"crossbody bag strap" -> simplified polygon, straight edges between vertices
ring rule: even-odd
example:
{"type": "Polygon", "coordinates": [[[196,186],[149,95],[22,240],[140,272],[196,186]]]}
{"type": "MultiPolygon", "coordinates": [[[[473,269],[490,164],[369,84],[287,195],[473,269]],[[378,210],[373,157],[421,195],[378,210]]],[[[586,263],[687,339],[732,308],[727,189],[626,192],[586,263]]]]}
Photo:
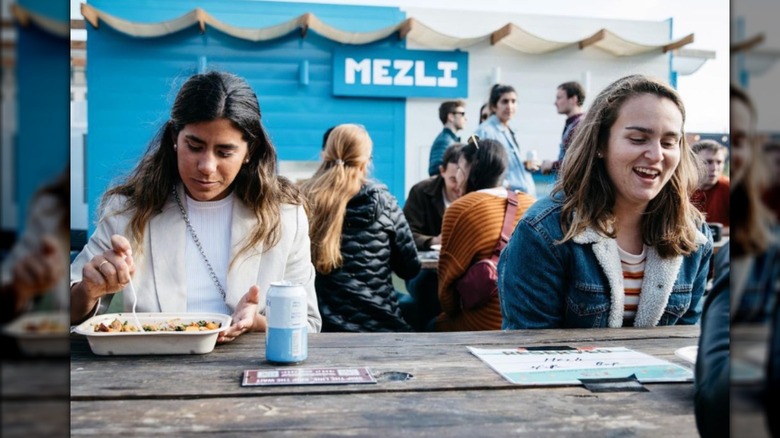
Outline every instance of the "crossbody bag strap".
{"type": "Polygon", "coordinates": [[[512,234],[513,230],[514,220],[518,204],[517,194],[512,189],[507,189],[507,202],[506,211],[500,236],[491,258],[495,264],[497,264],[500,253],[507,244],[512,234]]]}

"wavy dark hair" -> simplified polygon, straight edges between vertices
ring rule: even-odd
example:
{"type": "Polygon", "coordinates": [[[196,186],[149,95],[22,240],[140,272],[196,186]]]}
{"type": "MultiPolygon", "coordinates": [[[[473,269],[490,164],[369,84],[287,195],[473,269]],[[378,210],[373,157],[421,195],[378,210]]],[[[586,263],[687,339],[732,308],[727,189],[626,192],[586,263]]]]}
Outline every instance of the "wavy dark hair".
{"type": "Polygon", "coordinates": [[[732,147],[736,147],[736,143],[744,141],[744,147],[752,149],[751,158],[748,162],[741,164],[748,168],[741,180],[731,184],[731,205],[730,209],[731,219],[731,234],[730,241],[731,255],[736,256],[754,255],[763,253],[775,239],[772,235],[771,227],[774,222],[770,212],[761,199],[761,193],[768,185],[767,176],[767,169],[760,160],[762,155],[760,148],[760,143],[756,137],[756,128],[757,114],[751,98],[746,91],[735,84],[731,84],[730,91],[731,107],[733,111],[735,101],[741,103],[747,107],[750,115],[750,125],[747,132],[735,132],[732,127],[732,147]],[[743,141],[737,138],[745,136],[743,141]]]}
{"type": "Polygon", "coordinates": [[[51,213],[59,214],[60,219],[57,225],[57,232],[62,236],[66,236],[69,240],[70,226],[69,208],[70,198],[70,163],[68,163],[63,171],[50,183],[39,189],[37,196],[48,195],[53,196],[57,201],[57,205],[51,213]]]}
{"type": "MultiPolygon", "coordinates": [[[[616,191],[614,184],[609,177],[603,159],[598,158],[598,154],[606,151],[612,126],[618,118],[620,110],[625,102],[634,97],[647,94],[670,100],[680,110],[684,126],[686,112],[681,98],[675,90],[658,80],[642,75],[631,75],[613,82],[598,95],[577,130],[562,166],[562,175],[554,187],[552,196],[563,196],[563,205],[561,223],[564,234],[563,243],[591,226],[602,234],[615,239],[617,231],[613,228],[616,191]]],[[[644,244],[653,246],[661,257],[690,254],[698,248],[695,241],[697,228],[704,222],[703,216],[690,201],[690,196],[697,187],[700,173],[696,158],[686,140],[684,130],[681,126],[680,161],[671,178],[654,199],[650,201],[641,220],[641,232],[644,244]]]]}
{"type": "Polygon", "coordinates": [[[470,167],[469,175],[465,182],[464,195],[478,190],[500,186],[502,180],[508,166],[508,157],[505,149],[503,145],[495,140],[487,139],[482,139],[476,140],[476,136],[472,136],[462,148],[460,156],[469,163],[470,167]]]}
{"type": "Polygon", "coordinates": [[[101,203],[104,207],[109,199],[117,195],[127,197],[123,212],[132,211],[129,230],[134,251],[140,251],[145,229],[151,218],[160,212],[171,195],[173,187],[181,181],[178,171],[176,154],[173,146],[180,131],[188,124],[225,119],[230,120],[235,128],[239,129],[248,145],[248,163],[243,165],[232,184],[233,195],[254,212],[259,221],[240,252],[245,251],[261,242],[267,250],[279,242],[281,231],[281,203],[300,205],[303,201],[298,189],[286,178],[277,176],[276,169],[277,154],[261,122],[261,112],[256,94],[244,79],[226,72],[213,71],[191,76],[182,86],[177,95],[171,110],[170,118],[159,130],[148,146],[138,165],[134,168],[124,182],[108,190],[104,195],[101,203]]]}

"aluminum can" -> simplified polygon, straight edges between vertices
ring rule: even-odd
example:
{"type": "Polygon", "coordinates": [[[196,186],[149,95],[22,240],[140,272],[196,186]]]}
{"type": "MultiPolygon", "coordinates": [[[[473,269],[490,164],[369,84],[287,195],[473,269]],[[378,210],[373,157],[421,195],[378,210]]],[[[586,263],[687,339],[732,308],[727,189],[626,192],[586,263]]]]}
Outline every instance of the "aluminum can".
{"type": "Polygon", "coordinates": [[[273,363],[286,364],[300,363],[306,359],[308,354],[307,292],[302,285],[285,282],[272,282],[266,297],[266,314],[267,322],[266,345],[266,360],[273,363]]]}
{"type": "Polygon", "coordinates": [[[526,155],[526,159],[524,163],[525,168],[530,171],[534,171],[538,170],[539,166],[538,159],[538,155],[536,150],[529,150],[526,155]]]}

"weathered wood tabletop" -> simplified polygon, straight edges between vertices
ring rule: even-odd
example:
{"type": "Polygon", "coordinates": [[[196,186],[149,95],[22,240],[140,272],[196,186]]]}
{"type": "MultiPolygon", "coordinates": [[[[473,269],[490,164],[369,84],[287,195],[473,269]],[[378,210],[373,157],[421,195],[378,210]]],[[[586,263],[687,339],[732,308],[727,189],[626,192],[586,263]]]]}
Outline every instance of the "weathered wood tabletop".
{"type": "Polygon", "coordinates": [[[422,258],[420,259],[421,263],[421,268],[424,269],[437,269],[438,265],[438,258],[422,258]]]}
{"type": "Polygon", "coordinates": [[[766,375],[765,370],[769,344],[771,336],[771,326],[767,324],[732,324],[730,329],[731,371],[730,409],[731,415],[731,431],[739,431],[739,437],[752,438],[767,438],[771,436],[767,427],[764,391],[766,387],[766,375]]]}
{"type": "Polygon", "coordinates": [[[68,436],[69,420],[69,357],[50,357],[48,358],[4,358],[0,364],[1,382],[0,387],[2,411],[2,425],[0,436],[5,437],[55,437],[68,436]]]}
{"type": "Polygon", "coordinates": [[[644,329],[540,330],[532,331],[386,334],[313,334],[309,336],[309,357],[301,367],[370,367],[379,383],[364,385],[241,387],[243,370],[279,368],[264,362],[264,334],[248,334],[205,355],[163,356],[94,356],[84,338],[73,336],[71,348],[71,432],[73,436],[181,436],[195,433],[226,436],[255,436],[259,434],[302,436],[505,436],[509,435],[602,436],[698,436],[693,415],[693,383],[644,384],[647,392],[593,393],[581,386],[535,387],[514,386],[466,350],[466,346],[493,348],[548,345],[589,346],[623,346],[688,366],[673,354],[676,349],[697,344],[699,328],[690,326],[644,329]],[[394,380],[405,372],[413,376],[407,380],[394,380]]]}

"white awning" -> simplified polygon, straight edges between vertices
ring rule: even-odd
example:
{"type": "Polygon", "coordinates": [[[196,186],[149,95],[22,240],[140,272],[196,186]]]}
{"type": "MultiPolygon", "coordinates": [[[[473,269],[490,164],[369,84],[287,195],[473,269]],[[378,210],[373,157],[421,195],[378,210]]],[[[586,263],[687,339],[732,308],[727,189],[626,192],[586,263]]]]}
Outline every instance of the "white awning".
{"type": "Polygon", "coordinates": [[[307,13],[280,24],[262,28],[246,28],[234,26],[216,19],[201,8],[197,8],[175,19],[157,23],[138,23],[118,18],[82,2],[81,13],[96,30],[101,22],[126,35],[149,38],[167,35],[197,24],[203,33],[210,26],[236,38],[256,42],[276,39],[295,31],[300,31],[303,37],[310,29],[326,38],[340,43],[356,45],[367,44],[384,39],[394,34],[425,47],[446,50],[462,49],[484,41],[489,41],[493,45],[500,44],[525,54],[544,54],[575,46],[583,49],[592,46],[616,56],[633,56],[656,51],[660,54],[675,50],[693,42],[693,34],[674,40],[655,45],[642,44],[628,40],[607,29],[603,29],[584,39],[572,41],[552,41],[538,36],[512,23],[507,24],[496,30],[481,36],[466,38],[444,34],[413,18],[408,18],[395,25],[369,32],[349,32],[330,26],[311,13],[307,13]]]}
{"type": "Polygon", "coordinates": [[[11,12],[15,20],[20,26],[25,27],[32,23],[49,33],[64,38],[70,38],[70,23],[66,21],[63,22],[52,19],[28,10],[16,4],[11,4],[11,12]]]}
{"type": "MultiPolygon", "coordinates": [[[[760,47],[764,43],[766,38],[762,32],[750,38],[731,45],[731,53],[732,57],[738,55],[743,57],[742,68],[749,74],[758,76],[762,75],[771,69],[780,59],[780,50],[776,49],[760,47]]],[[[739,65],[733,62],[732,62],[733,68],[739,65]]]]}
{"type": "Polygon", "coordinates": [[[518,51],[529,54],[542,54],[551,52],[575,45],[580,41],[566,42],[557,42],[544,39],[528,32],[514,24],[510,23],[491,33],[491,44],[501,44],[518,51]]]}
{"type": "Polygon", "coordinates": [[[703,50],[679,49],[675,53],[672,63],[672,70],[682,76],[693,74],[709,60],[715,58],[715,52],[703,50]]]}

